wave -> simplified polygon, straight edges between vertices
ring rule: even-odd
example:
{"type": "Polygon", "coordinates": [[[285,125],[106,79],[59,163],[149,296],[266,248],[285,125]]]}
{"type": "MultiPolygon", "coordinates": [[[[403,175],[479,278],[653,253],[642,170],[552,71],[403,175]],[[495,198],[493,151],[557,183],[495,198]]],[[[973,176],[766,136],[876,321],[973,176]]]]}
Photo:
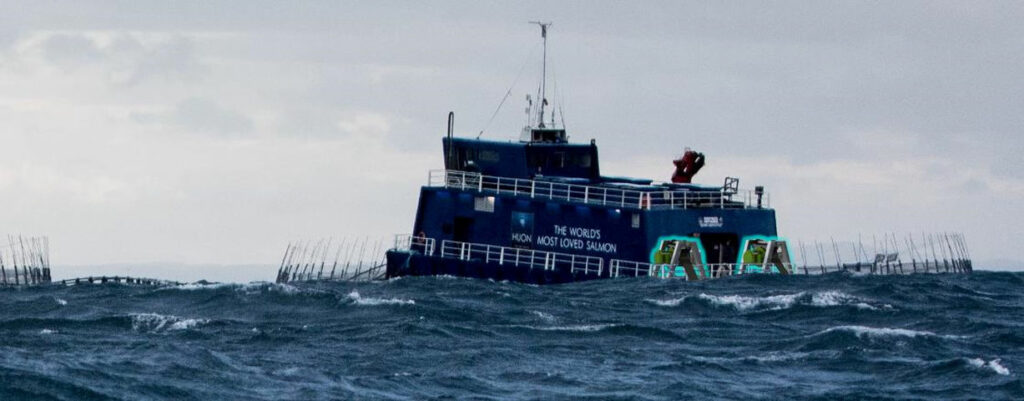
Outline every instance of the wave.
{"type": "Polygon", "coordinates": [[[409,299],[410,300],[395,298],[382,298],[362,297],[357,291],[353,291],[348,294],[348,298],[356,305],[372,306],[381,305],[414,305],[416,301],[409,299]]]}
{"type": "Polygon", "coordinates": [[[576,325],[554,326],[542,326],[520,325],[513,325],[509,327],[525,328],[530,330],[545,331],[568,332],[595,332],[622,326],[621,324],[610,323],[608,324],[584,324],[576,325]]]}
{"type": "Polygon", "coordinates": [[[1000,375],[1006,376],[1010,375],[1010,371],[1000,363],[1002,359],[994,359],[987,362],[980,358],[965,358],[966,362],[972,366],[976,368],[983,369],[988,369],[1000,375]]]}
{"type": "Polygon", "coordinates": [[[692,359],[703,362],[727,363],[742,362],[763,363],[780,362],[785,362],[803,360],[809,359],[813,354],[805,352],[796,352],[774,351],[759,355],[755,355],[731,357],[691,356],[692,359]]]}
{"type": "Polygon", "coordinates": [[[271,292],[278,292],[286,294],[296,294],[304,292],[317,292],[314,290],[300,288],[290,284],[280,283],[274,283],[263,281],[257,281],[243,284],[237,283],[219,283],[199,282],[161,287],[159,290],[204,291],[230,289],[248,294],[252,294],[264,291],[271,292]]]}
{"type": "Polygon", "coordinates": [[[803,305],[817,307],[850,306],[865,310],[891,309],[891,305],[874,306],[859,298],[842,292],[833,290],[827,291],[810,293],[804,292],[757,297],[738,295],[714,295],[702,293],[694,297],[688,296],[672,299],[647,299],[647,301],[659,306],[672,307],[677,307],[688,299],[694,298],[712,305],[722,307],[730,307],[739,311],[757,310],[761,309],[776,310],[788,309],[796,305],[803,305]]]}
{"type": "Polygon", "coordinates": [[[193,318],[183,318],[171,315],[164,315],[153,313],[139,313],[130,315],[133,330],[143,332],[151,332],[172,331],[192,329],[200,325],[209,323],[209,319],[193,318]]]}
{"type": "Polygon", "coordinates": [[[532,314],[545,321],[549,322],[553,322],[557,319],[552,315],[541,311],[531,311],[532,314]]]}
{"type": "Polygon", "coordinates": [[[906,329],[902,328],[872,327],[855,325],[842,325],[828,328],[814,334],[814,336],[822,335],[835,332],[846,332],[851,333],[858,337],[906,337],[910,338],[923,337],[937,337],[951,339],[956,339],[963,338],[963,336],[947,335],[941,335],[930,331],[906,329]]]}
{"type": "Polygon", "coordinates": [[[66,300],[59,298],[54,298],[54,301],[60,306],[65,306],[68,304],[66,300]]]}

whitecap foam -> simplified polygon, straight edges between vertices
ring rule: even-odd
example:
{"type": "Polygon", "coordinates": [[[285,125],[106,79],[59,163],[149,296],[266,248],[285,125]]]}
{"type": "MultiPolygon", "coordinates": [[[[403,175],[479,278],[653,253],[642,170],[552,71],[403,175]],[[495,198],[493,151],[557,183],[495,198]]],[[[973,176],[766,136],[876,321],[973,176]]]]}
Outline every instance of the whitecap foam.
{"type": "Polygon", "coordinates": [[[552,315],[551,314],[540,311],[531,311],[531,313],[535,315],[541,319],[545,321],[552,322],[556,320],[556,318],[552,315]]]}
{"type": "Polygon", "coordinates": [[[44,335],[56,334],[58,332],[55,330],[47,329],[44,329],[40,330],[39,334],[44,335]]]}
{"type": "Polygon", "coordinates": [[[831,327],[815,334],[818,335],[839,331],[849,332],[854,334],[858,337],[906,337],[910,338],[923,337],[960,338],[962,336],[945,335],[941,335],[928,331],[897,328],[873,327],[854,325],[845,325],[841,326],[831,327]]]}
{"type": "Polygon", "coordinates": [[[131,314],[132,320],[132,329],[136,331],[156,332],[165,331],[173,331],[191,329],[203,324],[209,323],[209,319],[193,318],[183,318],[171,315],[162,315],[154,313],[141,313],[139,314],[131,314]]]}
{"type": "Polygon", "coordinates": [[[845,293],[839,291],[829,290],[831,291],[818,292],[812,294],[810,304],[814,306],[836,306],[853,303],[860,300],[857,298],[845,293]]]}
{"type": "Polygon", "coordinates": [[[348,294],[348,298],[356,305],[372,306],[381,305],[414,305],[415,301],[410,299],[408,300],[396,298],[382,298],[362,297],[357,291],[353,291],[348,294]]]}
{"type": "MultiPolygon", "coordinates": [[[[758,309],[779,310],[787,309],[797,305],[805,305],[819,307],[851,306],[864,310],[877,310],[878,308],[859,298],[840,291],[832,290],[812,293],[802,292],[766,296],[760,297],[737,295],[714,295],[702,293],[695,297],[716,306],[733,308],[739,311],[746,311],[758,309]]],[[[678,306],[692,296],[685,296],[680,298],[666,299],[646,299],[646,301],[659,306],[670,307],[678,306]]],[[[885,304],[882,308],[892,308],[885,304]]]]}
{"type": "Polygon", "coordinates": [[[680,297],[682,298],[668,299],[664,300],[652,299],[644,299],[648,302],[654,303],[659,306],[671,307],[675,307],[677,306],[687,299],[687,297],[680,297]]]}
{"type": "Polygon", "coordinates": [[[59,305],[61,306],[65,306],[67,305],[67,301],[63,299],[59,298],[54,298],[55,302],[59,305]]]}
{"type": "Polygon", "coordinates": [[[809,354],[801,352],[772,352],[759,356],[749,356],[745,359],[764,363],[765,362],[778,362],[800,360],[808,358],[809,354]]]}
{"type": "Polygon", "coordinates": [[[777,362],[782,362],[806,359],[812,354],[800,352],[793,352],[775,351],[760,355],[739,356],[733,357],[691,356],[692,359],[703,362],[725,363],[746,362],[766,363],[777,362]]]}
{"type": "Polygon", "coordinates": [[[1004,375],[1005,376],[1010,374],[1010,371],[1000,363],[1002,359],[994,359],[987,362],[980,358],[970,358],[965,360],[972,366],[976,368],[983,369],[987,368],[1000,375],[1004,375]]]}
{"type": "Polygon", "coordinates": [[[580,325],[554,326],[536,327],[538,326],[526,326],[529,328],[541,331],[557,331],[580,332],[595,332],[618,326],[618,324],[584,324],[580,325]]]}
{"type": "Polygon", "coordinates": [[[786,309],[791,307],[796,303],[797,299],[805,294],[804,292],[799,292],[801,293],[777,295],[761,297],[752,297],[736,295],[723,295],[725,296],[710,295],[703,293],[699,294],[698,298],[709,302],[715,305],[732,307],[740,311],[745,311],[764,306],[770,306],[770,309],[775,310],[786,309]]]}
{"type": "Polygon", "coordinates": [[[194,283],[189,283],[164,287],[164,289],[185,290],[194,290],[213,289],[217,289],[227,287],[233,287],[239,285],[232,283],[212,283],[196,282],[194,283]]]}

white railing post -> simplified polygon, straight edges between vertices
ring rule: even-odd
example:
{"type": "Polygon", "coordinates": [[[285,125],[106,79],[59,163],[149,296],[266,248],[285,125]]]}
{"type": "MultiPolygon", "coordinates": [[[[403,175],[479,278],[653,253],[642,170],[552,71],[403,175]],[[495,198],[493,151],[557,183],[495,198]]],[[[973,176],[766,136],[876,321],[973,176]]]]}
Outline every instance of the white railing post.
{"type": "Polygon", "coordinates": [[[584,203],[589,203],[589,186],[584,186],[584,203]]]}
{"type": "Polygon", "coordinates": [[[533,198],[535,197],[535,187],[536,181],[532,180],[530,180],[531,185],[530,190],[530,197],[533,198]]]}
{"type": "Polygon", "coordinates": [[[503,265],[504,259],[505,247],[501,247],[500,249],[499,260],[499,265],[503,265]]]}

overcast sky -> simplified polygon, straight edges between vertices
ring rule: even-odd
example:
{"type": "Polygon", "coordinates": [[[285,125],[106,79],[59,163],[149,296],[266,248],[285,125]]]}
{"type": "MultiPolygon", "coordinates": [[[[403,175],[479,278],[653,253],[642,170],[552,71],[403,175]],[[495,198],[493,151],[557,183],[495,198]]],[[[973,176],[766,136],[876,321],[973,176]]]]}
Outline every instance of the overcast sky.
{"type": "Polygon", "coordinates": [[[1024,3],[1018,2],[469,2],[265,2],[248,0],[217,2],[0,2],[0,233],[50,235],[54,264],[157,263],[276,264],[289,240],[362,235],[381,237],[411,230],[418,192],[430,169],[442,167],[440,143],[448,110],[456,112],[456,135],[514,139],[524,122],[525,93],[536,92],[540,62],[539,30],[527,21],[550,20],[549,65],[570,136],[577,141],[598,140],[603,174],[669,179],[673,159],[688,145],[707,153],[708,165],[696,181],[718,186],[726,175],[740,177],[742,187],[765,185],[778,212],[780,234],[796,239],[846,238],[888,232],[963,231],[977,260],[1019,259],[1019,235],[1024,217],[1024,3]],[[514,81],[513,93],[490,125],[491,114],[514,81]]]}

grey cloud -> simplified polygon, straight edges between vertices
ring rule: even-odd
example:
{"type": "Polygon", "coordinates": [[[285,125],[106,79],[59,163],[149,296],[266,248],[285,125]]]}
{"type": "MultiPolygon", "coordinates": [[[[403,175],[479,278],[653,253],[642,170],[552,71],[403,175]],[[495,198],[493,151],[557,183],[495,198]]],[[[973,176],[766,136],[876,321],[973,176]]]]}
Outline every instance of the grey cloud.
{"type": "Polygon", "coordinates": [[[84,64],[90,64],[101,60],[105,57],[95,43],[90,39],[82,35],[62,34],[55,34],[45,39],[41,46],[43,57],[50,62],[68,68],[74,68],[84,64]]]}
{"type": "Polygon", "coordinates": [[[192,81],[205,72],[205,68],[198,61],[193,41],[183,37],[175,37],[168,41],[155,46],[146,47],[133,38],[122,36],[112,45],[112,52],[130,57],[133,62],[130,72],[119,83],[126,85],[135,85],[144,80],[151,78],[192,81]]]}
{"type": "Polygon", "coordinates": [[[173,109],[163,113],[146,113],[136,112],[131,114],[131,118],[137,123],[148,124],[166,124],[191,133],[202,134],[225,138],[236,138],[254,135],[254,125],[251,119],[242,113],[223,107],[216,103],[206,99],[198,98],[191,98],[179,102],[173,109]]]}
{"type": "Polygon", "coordinates": [[[200,61],[192,39],[181,35],[173,35],[163,39],[144,42],[131,33],[118,32],[112,34],[109,43],[101,44],[90,35],[83,33],[56,33],[48,36],[38,44],[41,55],[45,61],[61,68],[69,70],[87,66],[95,67],[106,73],[106,79],[108,83],[116,86],[127,87],[135,86],[147,80],[160,80],[170,82],[193,82],[201,78],[207,70],[200,61]]]}

